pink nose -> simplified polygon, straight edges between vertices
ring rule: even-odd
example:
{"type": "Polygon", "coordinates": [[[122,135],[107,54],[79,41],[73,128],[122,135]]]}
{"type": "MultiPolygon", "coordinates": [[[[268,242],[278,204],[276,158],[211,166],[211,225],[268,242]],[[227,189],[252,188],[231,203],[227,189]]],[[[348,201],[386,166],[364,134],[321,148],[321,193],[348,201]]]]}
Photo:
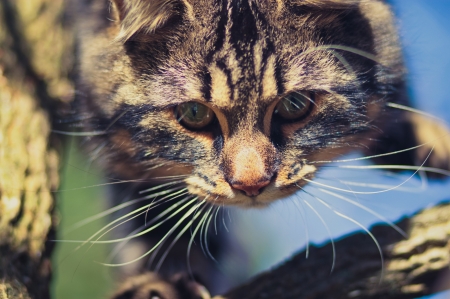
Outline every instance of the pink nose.
{"type": "Polygon", "coordinates": [[[256,196],[260,194],[262,188],[270,184],[270,180],[266,180],[268,181],[265,181],[250,185],[248,185],[237,183],[231,184],[231,186],[235,189],[241,190],[241,191],[245,192],[246,195],[250,197],[256,196]]]}

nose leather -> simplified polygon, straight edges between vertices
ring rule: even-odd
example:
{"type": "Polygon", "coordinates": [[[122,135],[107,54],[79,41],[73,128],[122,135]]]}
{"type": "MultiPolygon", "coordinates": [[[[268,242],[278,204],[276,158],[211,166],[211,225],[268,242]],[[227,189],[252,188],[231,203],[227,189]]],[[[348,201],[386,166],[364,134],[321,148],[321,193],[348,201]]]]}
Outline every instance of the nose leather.
{"type": "Polygon", "coordinates": [[[252,197],[259,195],[261,192],[262,188],[270,184],[270,180],[266,180],[266,181],[255,183],[257,184],[248,185],[236,183],[230,185],[235,189],[237,189],[243,191],[247,196],[252,197]]]}

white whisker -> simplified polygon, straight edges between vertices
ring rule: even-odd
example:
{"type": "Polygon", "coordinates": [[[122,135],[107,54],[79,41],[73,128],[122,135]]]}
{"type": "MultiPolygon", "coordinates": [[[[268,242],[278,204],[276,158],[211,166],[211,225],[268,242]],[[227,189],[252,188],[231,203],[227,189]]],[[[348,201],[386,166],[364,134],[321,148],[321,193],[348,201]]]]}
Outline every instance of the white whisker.
{"type": "Polygon", "coordinates": [[[381,284],[381,281],[384,276],[384,259],[381,247],[379,243],[373,234],[366,228],[360,223],[354,219],[344,214],[337,211],[332,207],[321,199],[316,196],[312,195],[314,198],[338,216],[348,220],[353,223],[362,228],[372,239],[377,247],[378,250],[380,255],[381,265],[381,269],[380,282],[381,284]]]}
{"type": "MultiPolygon", "coordinates": [[[[148,197],[143,197],[137,199],[131,200],[118,205],[107,210],[87,218],[74,224],[65,231],[65,235],[88,224],[92,222],[102,218],[120,210],[142,201],[147,200],[150,198],[148,197]]],[[[158,196],[164,194],[162,193],[157,193],[154,195],[158,196]]],[[[174,191],[179,189],[171,189],[171,191],[174,191]]],[[[181,190],[186,190],[186,187],[181,190]]],[[[159,202],[160,201],[156,202],[155,203],[155,204],[159,202]]],[[[160,199],[163,200],[164,198],[160,199]]]]}
{"type": "Polygon", "coordinates": [[[436,120],[442,123],[446,123],[444,120],[431,114],[425,112],[414,108],[399,104],[390,102],[387,102],[386,105],[387,106],[389,107],[407,111],[410,112],[422,115],[436,120]]]}
{"type": "Polygon", "coordinates": [[[380,214],[355,201],[348,198],[339,194],[320,188],[317,189],[332,196],[333,196],[351,204],[358,207],[367,212],[373,215],[389,225],[391,227],[404,237],[407,238],[407,234],[400,228],[395,224],[380,214]]]}
{"type": "Polygon", "coordinates": [[[52,133],[54,133],[69,136],[82,137],[86,137],[104,135],[108,133],[105,131],[101,131],[83,132],[75,132],[56,130],[51,130],[52,133]]]}
{"type": "Polygon", "coordinates": [[[218,208],[216,210],[214,218],[214,224],[215,232],[216,236],[218,234],[217,225],[217,216],[221,207],[222,206],[218,206],[218,208]]]}
{"type": "MultiPolygon", "coordinates": [[[[204,235],[205,249],[207,254],[213,261],[217,263],[217,261],[212,254],[209,249],[208,241],[207,237],[208,233],[208,229],[210,225],[213,218],[214,212],[212,212],[209,217],[206,224],[206,227],[204,235]]],[[[213,209],[214,207],[216,211],[219,207],[213,206],[213,209]]]]}
{"type": "MultiPolygon", "coordinates": [[[[183,216],[180,219],[163,237],[157,244],[145,253],[143,254],[139,257],[127,262],[123,263],[114,264],[108,263],[99,263],[105,266],[116,267],[128,265],[140,260],[144,258],[150,254],[157,248],[159,247],[161,243],[177,229],[183,221],[193,213],[198,207],[199,206],[204,204],[205,200],[204,200],[193,207],[183,216]]],[[[199,198],[194,198],[195,201],[199,198]]]]}
{"type": "Polygon", "coordinates": [[[439,174],[447,176],[450,176],[450,171],[449,171],[442,169],[431,167],[421,166],[399,165],[340,165],[338,166],[332,166],[330,167],[335,167],[349,169],[379,169],[386,170],[384,169],[401,170],[414,170],[439,174]]]}
{"type": "MultiPolygon", "coordinates": [[[[301,214],[301,219],[302,223],[304,226],[306,241],[306,251],[305,256],[307,260],[309,256],[309,245],[310,241],[309,238],[309,234],[305,212],[302,205],[301,207],[298,202],[294,200],[293,202],[301,214]]],[[[302,203],[302,201],[299,202],[302,203]]],[[[297,196],[300,198],[298,195],[297,196]]]]}
{"type": "MultiPolygon", "coordinates": [[[[172,241],[158,262],[158,263],[155,267],[154,272],[158,272],[162,265],[165,259],[169,253],[170,251],[176,243],[182,236],[191,226],[193,222],[198,217],[201,215],[201,212],[197,214],[196,214],[177,235],[172,241]]],[[[156,258],[157,252],[162,246],[159,246],[154,255],[156,258]]],[[[202,212],[205,206],[203,206],[201,210],[202,212]]]]}
{"type": "Polygon", "coordinates": [[[205,239],[206,241],[206,237],[205,226],[207,222],[208,217],[214,206],[212,204],[209,209],[202,218],[200,221],[204,223],[201,225],[201,227],[199,235],[201,249],[204,255],[207,255],[206,250],[207,245],[206,243],[204,247],[202,240],[203,241],[202,235],[205,235],[205,239]]]}
{"type": "MultiPolygon", "coordinates": [[[[382,190],[394,187],[394,185],[384,184],[365,183],[352,181],[341,180],[337,180],[337,182],[339,182],[348,186],[363,187],[375,189],[382,189],[382,190]]],[[[394,191],[413,192],[417,192],[425,190],[421,187],[417,188],[397,187],[394,191]]]]}
{"type": "Polygon", "coordinates": [[[349,190],[327,185],[307,179],[303,178],[301,179],[310,183],[338,191],[355,194],[376,194],[388,192],[394,190],[399,187],[405,184],[415,176],[417,172],[419,172],[430,156],[433,150],[434,150],[434,146],[430,151],[426,158],[424,160],[420,167],[410,176],[401,183],[395,186],[383,190],[375,191],[365,191],[367,192],[359,191],[355,191],[349,190]]]}
{"type": "Polygon", "coordinates": [[[381,273],[379,282],[380,284],[384,276],[384,259],[382,249],[379,243],[373,234],[366,228],[360,223],[352,218],[337,211],[333,210],[332,210],[335,214],[339,216],[352,222],[363,229],[371,238],[374,242],[377,248],[380,255],[381,269],[381,273]]]}
{"type": "MultiPolygon", "coordinates": [[[[321,215],[317,212],[317,211],[307,200],[303,199],[303,201],[316,215],[322,223],[326,229],[330,239],[332,247],[333,256],[332,260],[332,264],[330,272],[331,274],[333,271],[335,266],[336,256],[336,252],[335,248],[334,239],[332,238],[331,231],[330,231],[328,226],[321,215]]],[[[315,197],[306,192],[302,189],[304,192],[313,197],[315,197]]]]}
{"type": "MultiPolygon", "coordinates": [[[[189,257],[192,246],[192,245],[194,242],[194,238],[201,226],[203,222],[204,216],[200,222],[199,220],[199,222],[194,230],[193,234],[191,234],[191,237],[189,242],[188,245],[186,256],[187,262],[188,274],[192,277],[193,277],[192,272],[190,261],[189,257]]],[[[192,225],[193,221],[190,222],[190,227],[192,227],[192,225]]],[[[200,242],[201,244],[201,241],[200,242]]]]}

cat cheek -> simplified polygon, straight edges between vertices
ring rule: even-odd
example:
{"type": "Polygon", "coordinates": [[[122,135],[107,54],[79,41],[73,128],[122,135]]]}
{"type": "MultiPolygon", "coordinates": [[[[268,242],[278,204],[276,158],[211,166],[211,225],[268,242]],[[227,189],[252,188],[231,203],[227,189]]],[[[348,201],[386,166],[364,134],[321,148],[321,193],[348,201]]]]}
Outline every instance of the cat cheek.
{"type": "Polygon", "coordinates": [[[294,162],[281,168],[276,179],[275,183],[275,187],[280,188],[294,184],[300,186],[306,185],[306,181],[302,181],[302,178],[312,179],[312,178],[317,170],[316,166],[300,163],[294,162]]]}

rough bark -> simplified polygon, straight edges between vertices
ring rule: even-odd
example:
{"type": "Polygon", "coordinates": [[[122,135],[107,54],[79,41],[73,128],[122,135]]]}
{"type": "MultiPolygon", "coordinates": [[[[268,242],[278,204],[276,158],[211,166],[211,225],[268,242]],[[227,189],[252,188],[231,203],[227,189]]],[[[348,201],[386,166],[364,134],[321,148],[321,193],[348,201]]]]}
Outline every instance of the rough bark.
{"type": "Polygon", "coordinates": [[[218,296],[213,299],[254,299],[258,298],[297,299],[317,298],[324,299],[355,298],[368,298],[398,299],[415,298],[449,288],[450,284],[447,276],[450,263],[450,204],[443,204],[423,211],[411,218],[403,220],[397,224],[409,234],[406,239],[391,227],[387,226],[374,226],[371,231],[382,249],[383,263],[378,248],[368,234],[360,233],[347,236],[335,242],[336,254],[335,266],[331,274],[332,256],[331,242],[321,247],[310,247],[309,259],[305,259],[305,252],[299,253],[284,264],[271,271],[260,275],[250,282],[235,289],[223,296],[218,296]]]}
{"type": "Polygon", "coordinates": [[[54,233],[56,222],[54,215],[54,191],[58,186],[58,140],[51,135],[52,114],[59,102],[70,98],[70,82],[68,78],[70,59],[65,58],[72,41],[62,24],[62,0],[0,0],[0,298],[49,298],[49,284],[51,276],[50,254],[53,246],[45,241],[54,233]]]}

